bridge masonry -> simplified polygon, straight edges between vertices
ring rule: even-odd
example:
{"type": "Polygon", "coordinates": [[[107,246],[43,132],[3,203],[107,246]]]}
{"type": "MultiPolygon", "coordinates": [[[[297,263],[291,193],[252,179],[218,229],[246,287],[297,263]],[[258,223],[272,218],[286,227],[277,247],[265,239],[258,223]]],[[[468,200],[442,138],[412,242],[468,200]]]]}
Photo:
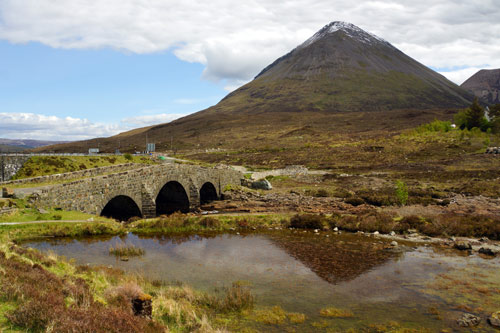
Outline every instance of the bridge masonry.
{"type": "Polygon", "coordinates": [[[126,196],[132,199],[137,205],[144,217],[148,218],[156,216],[156,199],[165,184],[172,181],[178,182],[184,188],[189,200],[189,208],[192,210],[200,206],[200,188],[208,182],[214,186],[219,198],[223,189],[228,185],[239,185],[243,176],[241,172],[226,168],[209,168],[191,165],[177,164],[162,164],[91,178],[84,179],[53,186],[41,190],[35,196],[35,207],[56,207],[66,210],[75,210],[93,214],[100,215],[104,207],[114,198],[118,196],[126,196]]]}
{"type": "Polygon", "coordinates": [[[10,180],[24,164],[29,160],[30,156],[25,155],[5,154],[0,154],[0,182],[2,182],[10,180]]]}

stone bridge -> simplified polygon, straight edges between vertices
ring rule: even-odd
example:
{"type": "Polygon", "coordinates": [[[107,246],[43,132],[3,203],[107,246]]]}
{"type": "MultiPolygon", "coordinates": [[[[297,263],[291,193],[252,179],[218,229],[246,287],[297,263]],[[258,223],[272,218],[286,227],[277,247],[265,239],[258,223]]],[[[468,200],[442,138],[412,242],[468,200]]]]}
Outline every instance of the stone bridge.
{"type": "Polygon", "coordinates": [[[172,213],[176,211],[187,212],[195,209],[204,203],[220,198],[222,190],[228,185],[239,185],[243,176],[241,172],[225,168],[209,168],[184,164],[162,164],[96,177],[84,179],[45,188],[36,194],[35,205],[39,207],[56,207],[66,210],[75,210],[93,214],[107,216],[122,220],[135,216],[139,216],[147,218],[172,213]]]}

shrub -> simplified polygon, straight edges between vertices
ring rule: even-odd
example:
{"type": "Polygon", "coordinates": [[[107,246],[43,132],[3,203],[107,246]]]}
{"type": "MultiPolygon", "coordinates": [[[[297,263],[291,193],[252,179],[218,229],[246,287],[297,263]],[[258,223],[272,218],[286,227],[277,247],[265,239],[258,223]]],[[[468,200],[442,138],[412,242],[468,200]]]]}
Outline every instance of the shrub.
{"type": "Polygon", "coordinates": [[[141,256],[145,254],[145,253],[144,249],[135,246],[135,245],[118,244],[114,246],[116,247],[110,247],[109,252],[110,255],[113,255],[119,257],[124,257],[141,256]]]}
{"type": "Polygon", "coordinates": [[[126,153],[125,155],[124,153],[124,158],[127,160],[132,161],[133,158],[131,154],[130,153],[126,153]]]}
{"type": "Polygon", "coordinates": [[[325,217],[320,215],[308,214],[302,214],[304,215],[297,214],[290,219],[290,227],[294,228],[305,229],[321,229],[324,227],[325,217]]]}
{"type": "Polygon", "coordinates": [[[406,205],[408,201],[408,189],[406,184],[402,181],[397,181],[396,184],[396,196],[398,201],[400,205],[406,205]]]}
{"type": "Polygon", "coordinates": [[[200,220],[199,224],[204,227],[209,228],[216,228],[220,227],[220,222],[218,219],[211,217],[206,217],[201,220],[200,220]]]}
{"type": "Polygon", "coordinates": [[[234,282],[231,287],[226,290],[225,296],[221,304],[223,306],[219,309],[225,312],[236,311],[240,311],[245,309],[252,308],[254,303],[254,298],[250,291],[248,287],[243,286],[240,282],[234,282]]]}
{"type": "Polygon", "coordinates": [[[314,195],[316,197],[328,197],[329,195],[328,191],[324,189],[318,189],[314,195]]]}
{"type": "Polygon", "coordinates": [[[353,317],[354,315],[351,311],[337,308],[333,307],[327,307],[329,308],[324,308],[320,310],[320,315],[326,317],[344,318],[353,317]]]}
{"type": "Polygon", "coordinates": [[[446,121],[434,120],[433,122],[419,126],[416,130],[416,131],[420,133],[431,132],[449,132],[452,128],[451,124],[452,125],[450,121],[446,121]]]}

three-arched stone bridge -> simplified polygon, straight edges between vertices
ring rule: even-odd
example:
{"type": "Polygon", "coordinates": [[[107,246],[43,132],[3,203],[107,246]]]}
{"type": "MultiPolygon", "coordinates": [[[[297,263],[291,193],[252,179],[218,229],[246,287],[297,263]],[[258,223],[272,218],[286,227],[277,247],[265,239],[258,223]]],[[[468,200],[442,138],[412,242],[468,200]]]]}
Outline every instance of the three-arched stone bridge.
{"type": "Polygon", "coordinates": [[[172,213],[176,211],[187,212],[196,208],[203,203],[218,199],[223,189],[228,185],[237,185],[241,184],[242,173],[231,169],[223,168],[212,168],[183,164],[162,164],[96,177],[79,180],[68,183],[52,186],[41,191],[34,202],[37,207],[56,207],[66,210],[75,210],[98,215],[110,216],[118,219],[125,220],[132,216],[151,217],[172,213]]]}

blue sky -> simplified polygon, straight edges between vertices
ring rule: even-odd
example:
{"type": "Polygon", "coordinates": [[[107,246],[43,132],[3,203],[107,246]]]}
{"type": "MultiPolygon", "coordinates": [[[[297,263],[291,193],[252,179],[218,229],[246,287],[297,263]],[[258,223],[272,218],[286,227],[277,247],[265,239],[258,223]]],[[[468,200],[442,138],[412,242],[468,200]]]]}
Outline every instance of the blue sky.
{"type": "Polygon", "coordinates": [[[113,135],[133,128],[166,122],[214,105],[229,92],[249,81],[263,68],[307,39],[322,27],[332,21],[350,22],[388,41],[410,56],[441,73],[458,85],[481,68],[500,68],[500,0],[376,0],[284,0],[280,1],[256,0],[237,2],[230,0],[178,0],[0,0],[0,137],[21,139],[74,140],[113,135]]]}
{"type": "MultiPolygon", "coordinates": [[[[109,49],[86,50],[72,49],[56,49],[33,42],[17,46],[5,41],[0,41],[0,53],[2,57],[0,64],[0,97],[3,112],[22,113],[37,113],[64,117],[68,116],[78,118],[84,116],[94,122],[116,123],[128,118],[164,114],[185,114],[200,110],[216,103],[227,93],[222,84],[200,79],[204,68],[202,64],[183,62],[170,52],[159,52],[151,54],[137,54],[109,49]]],[[[140,125],[139,120],[135,123],[131,120],[131,125],[140,125]]]]}

